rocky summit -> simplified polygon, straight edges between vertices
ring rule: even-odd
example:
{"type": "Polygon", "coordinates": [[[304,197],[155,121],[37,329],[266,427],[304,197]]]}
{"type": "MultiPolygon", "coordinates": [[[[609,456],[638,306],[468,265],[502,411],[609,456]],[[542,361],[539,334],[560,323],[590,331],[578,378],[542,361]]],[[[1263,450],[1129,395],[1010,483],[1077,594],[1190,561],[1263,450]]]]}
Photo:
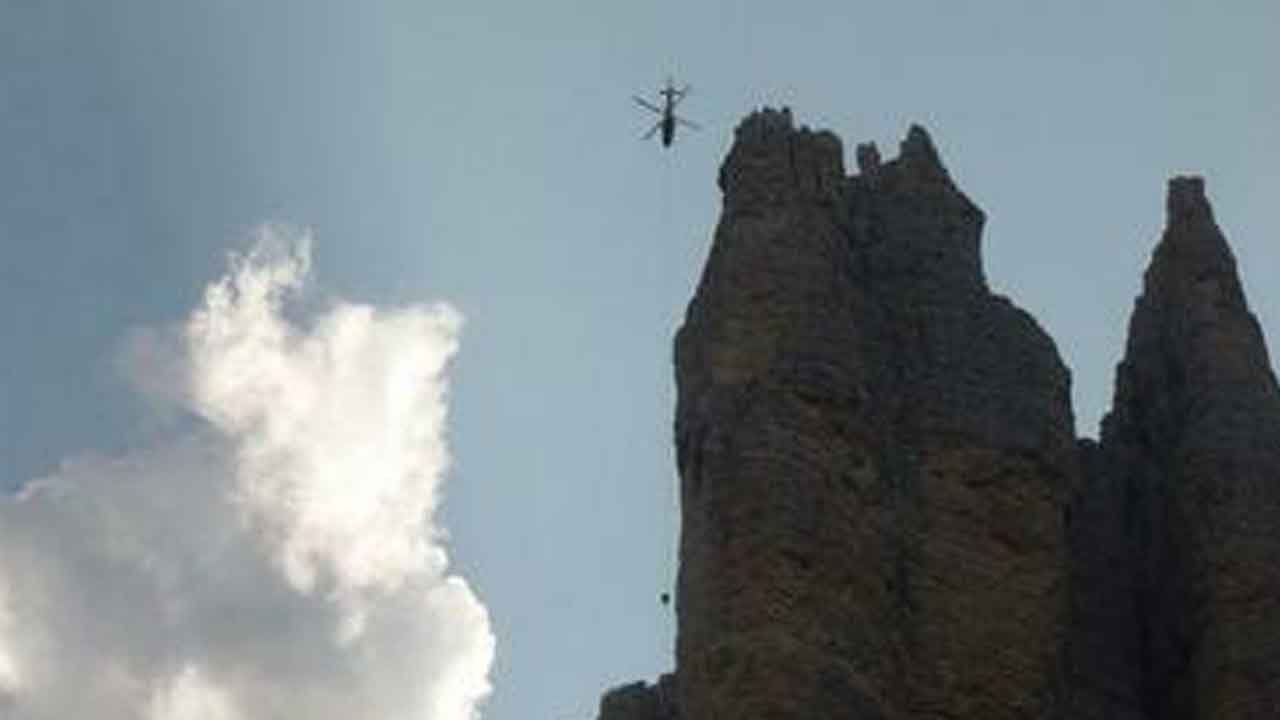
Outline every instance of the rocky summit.
{"type": "Polygon", "coordinates": [[[913,126],[890,161],[871,144],[856,147],[857,173],[847,173],[838,137],[796,126],[788,111],[763,110],[743,120],[719,175],[724,207],[702,277],[674,343],[677,398],[675,433],[682,511],[675,671],[653,684],[633,683],[604,694],[599,720],[731,720],[740,718],[1177,720],[1280,717],[1280,396],[1258,324],[1247,308],[1232,256],[1197,178],[1175,178],[1168,188],[1168,225],[1147,272],[1100,442],[1075,439],[1068,373],[1051,339],[1030,315],[988,288],[980,258],[984,213],[955,185],[927,131],[913,126]]]}

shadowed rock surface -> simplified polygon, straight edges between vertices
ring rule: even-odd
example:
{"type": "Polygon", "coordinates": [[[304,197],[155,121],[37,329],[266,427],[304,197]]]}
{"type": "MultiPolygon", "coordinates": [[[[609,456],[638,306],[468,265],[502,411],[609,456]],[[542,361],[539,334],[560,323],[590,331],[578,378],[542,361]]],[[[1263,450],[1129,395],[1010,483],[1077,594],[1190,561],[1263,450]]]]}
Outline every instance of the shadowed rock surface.
{"type": "Polygon", "coordinates": [[[675,705],[675,676],[667,673],[654,684],[638,682],[611,689],[603,696],[600,705],[599,717],[614,720],[678,720],[679,716],[675,705]]]}
{"type": "Polygon", "coordinates": [[[1133,562],[1132,585],[1136,591],[1140,687],[1147,718],[1280,718],[1280,479],[1280,397],[1259,325],[1247,307],[1231,251],[1216,224],[1200,178],[1181,177],[1169,182],[1167,228],[1155,251],[1132,316],[1124,359],[1118,367],[1113,409],[1102,425],[1102,450],[1110,481],[1123,487],[1133,562]]]}
{"type": "Polygon", "coordinates": [[[1275,600],[1280,594],[1275,559],[1280,546],[1272,468],[1280,467],[1280,401],[1258,327],[1246,308],[1232,260],[1196,179],[1177,179],[1170,186],[1170,225],[1147,274],[1101,444],[1074,439],[1068,373],[1048,336],[1028,314],[988,290],[979,253],[984,214],[953,183],[926,131],[912,126],[896,158],[884,162],[872,144],[857,147],[858,174],[846,175],[838,138],[794,126],[789,112],[764,110],[744,120],[719,174],[724,207],[700,284],[674,344],[678,400],[675,428],[682,506],[676,671],[654,687],[636,683],[605,694],[601,720],[765,718],[1141,718],[1273,717],[1262,698],[1279,697],[1275,600]]]}

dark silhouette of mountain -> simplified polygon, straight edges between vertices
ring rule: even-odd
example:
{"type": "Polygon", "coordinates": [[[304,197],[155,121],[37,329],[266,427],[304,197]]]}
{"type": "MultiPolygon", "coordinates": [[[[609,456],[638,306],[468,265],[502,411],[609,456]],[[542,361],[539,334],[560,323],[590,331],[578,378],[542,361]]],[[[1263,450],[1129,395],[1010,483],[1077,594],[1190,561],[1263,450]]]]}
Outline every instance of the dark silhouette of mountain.
{"type": "Polygon", "coordinates": [[[635,683],[605,693],[601,720],[722,720],[740,718],[1056,718],[1153,720],[1280,717],[1280,398],[1259,327],[1246,305],[1230,250],[1213,220],[1200,178],[1176,178],[1169,183],[1167,228],[1148,269],[1099,443],[1074,438],[1069,375],[1052,341],[1031,316],[987,288],[979,247],[985,214],[954,185],[925,129],[911,127],[896,158],[882,162],[874,145],[857,146],[858,173],[846,176],[839,138],[795,126],[788,111],[763,110],[744,119],[719,174],[724,208],[699,286],[674,343],[678,401],[674,431],[683,492],[676,670],[656,684],[635,683]]]}

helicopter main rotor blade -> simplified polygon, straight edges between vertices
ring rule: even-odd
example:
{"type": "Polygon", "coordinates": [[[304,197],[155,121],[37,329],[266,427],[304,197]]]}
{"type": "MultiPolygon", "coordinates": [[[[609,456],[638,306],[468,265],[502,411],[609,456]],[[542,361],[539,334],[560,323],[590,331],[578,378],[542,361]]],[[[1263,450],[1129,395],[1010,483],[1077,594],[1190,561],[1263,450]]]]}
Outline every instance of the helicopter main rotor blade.
{"type": "Polygon", "coordinates": [[[674,95],[672,99],[672,105],[673,109],[691,92],[692,88],[691,84],[687,84],[681,89],[674,91],[674,95]]]}
{"type": "Polygon", "coordinates": [[[677,123],[681,125],[689,128],[693,130],[702,130],[701,126],[693,122],[677,116],[675,116],[674,119],[677,123]]]}
{"type": "Polygon", "coordinates": [[[661,115],[663,111],[646,100],[637,96],[632,96],[632,99],[639,105],[657,114],[661,115]]]}
{"type": "Polygon", "coordinates": [[[661,127],[663,123],[661,120],[654,124],[652,128],[642,136],[641,140],[650,140],[661,127]]]}

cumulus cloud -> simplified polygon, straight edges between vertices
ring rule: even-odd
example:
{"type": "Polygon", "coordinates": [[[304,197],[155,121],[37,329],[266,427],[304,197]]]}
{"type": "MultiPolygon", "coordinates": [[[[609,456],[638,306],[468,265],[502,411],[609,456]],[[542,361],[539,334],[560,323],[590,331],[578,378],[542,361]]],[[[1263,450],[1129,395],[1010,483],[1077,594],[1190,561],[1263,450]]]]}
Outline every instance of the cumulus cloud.
{"type": "Polygon", "coordinates": [[[251,720],[275,718],[469,720],[488,691],[494,644],[486,610],[462,578],[449,574],[443,533],[434,520],[449,459],[445,440],[447,364],[456,350],[461,317],[446,304],[385,309],[334,301],[300,321],[289,305],[308,280],[310,249],[306,234],[270,226],[259,230],[254,250],[232,258],[227,275],[207,288],[203,301],[180,328],[140,332],[131,338],[123,361],[144,394],[193,418],[192,429],[160,445],[118,457],[86,456],[67,461],[52,476],[30,482],[14,497],[0,499],[0,715],[18,720],[70,717],[161,720],[251,720]]]}

